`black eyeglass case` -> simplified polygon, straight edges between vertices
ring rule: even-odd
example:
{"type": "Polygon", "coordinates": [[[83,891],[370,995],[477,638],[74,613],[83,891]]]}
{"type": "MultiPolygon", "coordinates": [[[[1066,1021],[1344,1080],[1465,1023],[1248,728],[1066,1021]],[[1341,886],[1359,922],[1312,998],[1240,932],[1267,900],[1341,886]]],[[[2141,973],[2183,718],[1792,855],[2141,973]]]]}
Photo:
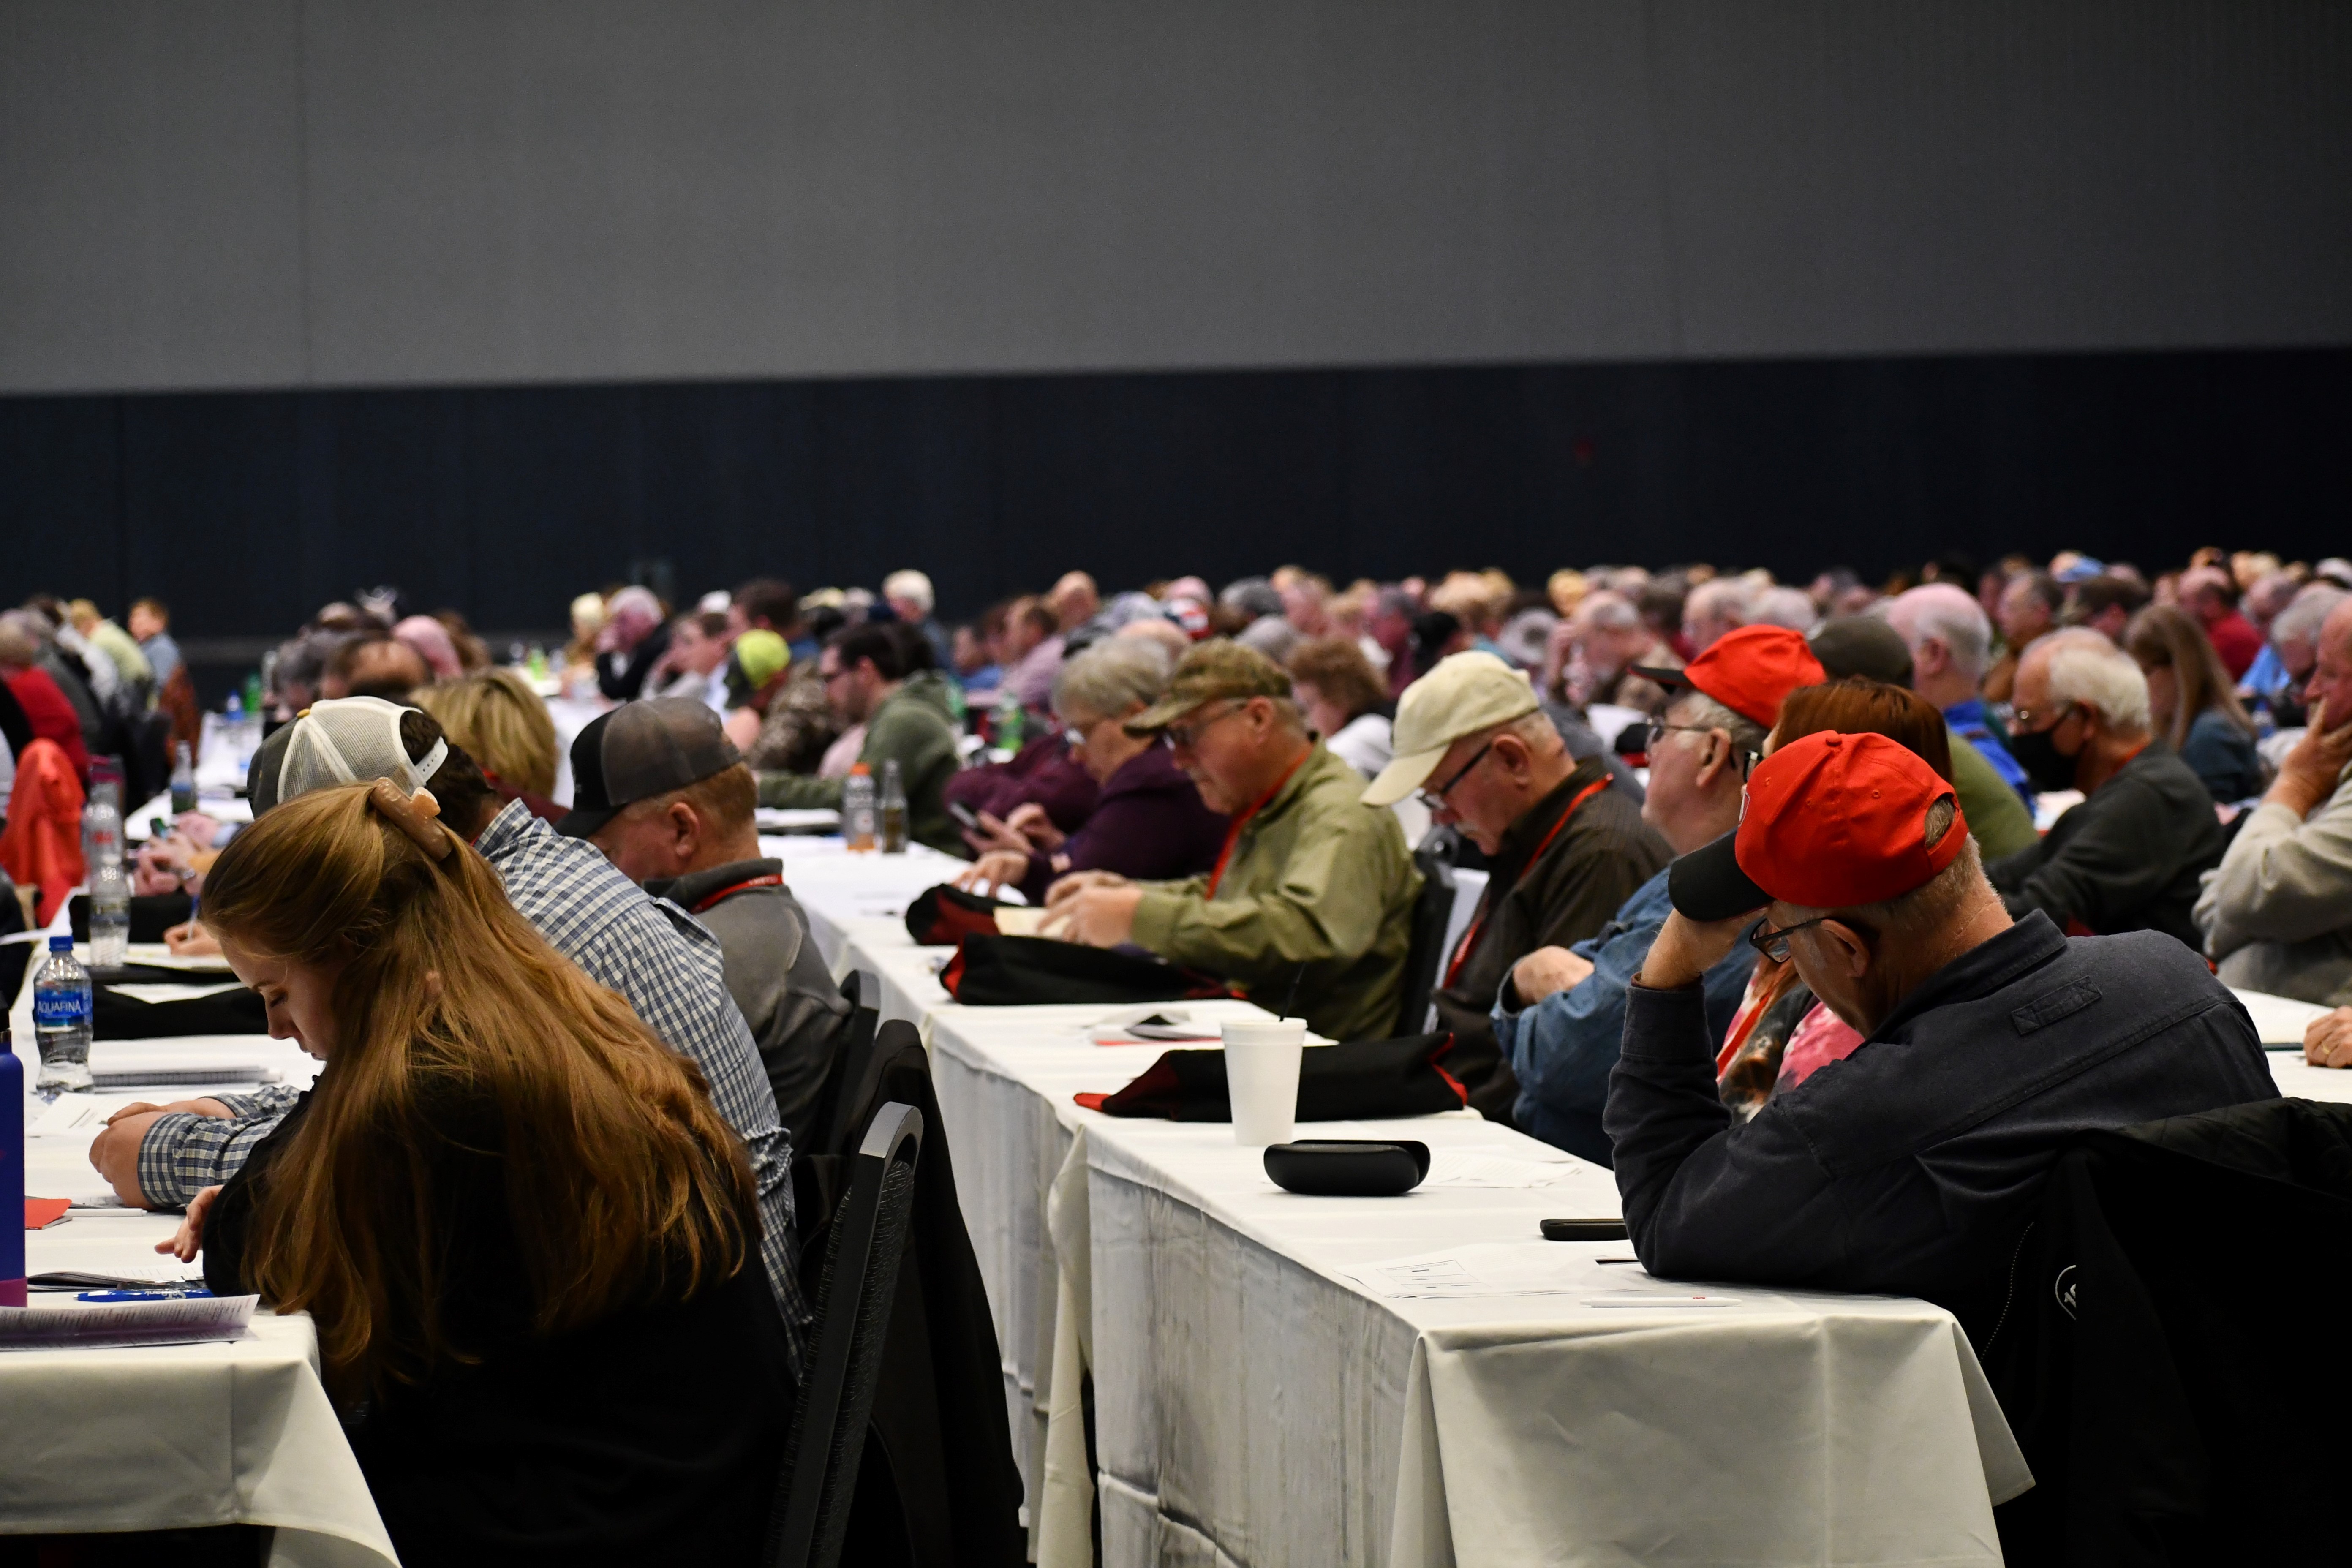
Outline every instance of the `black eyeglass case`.
{"type": "Polygon", "coordinates": [[[1271,1145],[1265,1150],[1264,1163],[1267,1175],[1283,1189],[1304,1195],[1334,1196],[1394,1196],[1411,1191],[1426,1176],[1432,1158],[1427,1144],[1415,1141],[1320,1140],[1271,1145]]]}

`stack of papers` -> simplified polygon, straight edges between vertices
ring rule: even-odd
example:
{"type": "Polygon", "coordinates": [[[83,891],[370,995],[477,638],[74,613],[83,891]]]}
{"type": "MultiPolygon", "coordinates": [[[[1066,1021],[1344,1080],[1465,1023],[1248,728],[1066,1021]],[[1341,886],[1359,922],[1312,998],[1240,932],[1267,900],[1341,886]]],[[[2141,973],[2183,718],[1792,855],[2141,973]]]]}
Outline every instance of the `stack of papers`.
{"type": "Polygon", "coordinates": [[[0,1350],[111,1347],[183,1344],[243,1338],[258,1298],[248,1295],[225,1298],[199,1297],[161,1301],[0,1309],[0,1350]]]}
{"type": "Polygon", "coordinates": [[[1740,1298],[1709,1288],[1654,1280],[1622,1252],[1624,1243],[1603,1244],[1622,1260],[1603,1263],[1576,1244],[1533,1242],[1479,1244],[1345,1268],[1340,1271],[1375,1295],[1392,1300],[1453,1300],[1520,1296],[1570,1297],[1582,1308],[1668,1310],[1722,1308],[1740,1305],[1740,1298]]]}

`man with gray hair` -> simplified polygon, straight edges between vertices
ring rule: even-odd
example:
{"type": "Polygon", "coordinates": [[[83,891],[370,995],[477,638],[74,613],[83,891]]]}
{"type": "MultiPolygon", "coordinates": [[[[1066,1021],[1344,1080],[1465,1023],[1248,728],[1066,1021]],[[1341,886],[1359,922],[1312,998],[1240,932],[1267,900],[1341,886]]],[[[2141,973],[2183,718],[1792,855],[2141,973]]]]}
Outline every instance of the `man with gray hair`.
{"type": "MultiPolygon", "coordinates": [[[[2196,905],[2195,917],[2223,979],[2235,985],[2339,1007],[2352,1004],[2352,597],[2339,593],[2319,635],[2319,647],[2305,691],[2314,722],[2286,756],[2275,781],[2242,826],[2196,905]]],[[[2320,1066],[2352,1067],[2352,1039],[2332,1039],[2328,1048],[2310,1055],[2320,1066]]]]}
{"type": "Polygon", "coordinates": [[[2280,728],[2300,727],[2306,716],[2302,695],[2314,672],[2321,628],[2335,609],[2352,596],[2331,582],[2316,581],[2303,586],[2268,625],[2268,641],[2239,686],[2240,696],[2267,706],[2280,728]]]}
{"type": "Polygon", "coordinates": [[[1467,1089],[1471,1106],[1496,1120],[1509,1121],[1520,1090],[1496,1041],[1490,1016],[1498,989],[1519,960],[1538,948],[1566,949],[1603,931],[1625,900],[1662,869],[1672,854],[1665,841],[1642,820],[1642,799],[1617,784],[1609,757],[1577,758],[1540,706],[1528,676],[1489,654],[1474,650],[1449,656],[1407,689],[1396,713],[1393,758],[1362,795],[1366,805],[1388,807],[1416,793],[1436,825],[1455,826],[1488,858],[1489,877],[1475,914],[1454,949],[1440,958],[1432,997],[1437,1026],[1454,1037],[1446,1068],[1467,1089]]]}
{"type": "Polygon", "coordinates": [[[1685,643],[1693,658],[1747,622],[1747,587],[1740,579],[1717,577],[1699,584],[1690,591],[1684,606],[1683,631],[1685,643]]]}
{"type": "Polygon", "coordinates": [[[882,598],[899,621],[917,628],[933,649],[935,667],[950,673],[955,669],[951,639],[934,616],[935,598],[932,582],[923,571],[904,568],[888,574],[882,583],[882,598]]]}
{"type": "Polygon", "coordinates": [[[1891,601],[1885,613],[1889,625],[1902,636],[1913,657],[1912,689],[1941,710],[1951,731],[1969,742],[2032,810],[2034,794],[2025,773],[1993,730],[1979,689],[1990,654],[1990,620],[1974,596],[1953,584],[1935,583],[1911,589],[1891,601]]]}
{"type": "Polygon", "coordinates": [[[1908,749],[1881,735],[1816,732],[1784,745],[1754,771],[1738,829],[1674,863],[1666,877],[1675,908],[1635,976],[1606,1115],[1626,1225],[1642,1266],[1658,1277],[1925,1297],[1965,1314],[1997,1297],[2050,1167],[2086,1128],[2114,1128],[2278,1097],[2250,1020],[2193,954],[2146,933],[2072,942],[2039,913],[2014,919],[1986,881],[1950,786],[1908,749]],[[1864,1043],[1743,1123],[1719,1098],[1705,977],[1727,958],[1759,952],[1785,963],[1864,1043]]]}
{"type": "MultiPolygon", "coordinates": [[[[1519,1089],[1512,1117],[1521,1131],[1598,1163],[1612,1158],[1601,1117],[1625,1025],[1628,986],[1669,913],[1668,874],[1663,868],[1634,890],[1599,933],[1570,946],[1539,946],[1512,966],[1496,992],[1490,1021],[1519,1089]]],[[[1684,669],[1643,671],[1675,691],[1662,716],[1648,726],[1649,788],[1640,816],[1676,852],[1687,854],[1733,830],[1740,819],[1744,782],[1791,690],[1822,681],[1824,671],[1801,636],[1788,628],[1749,626],[1723,637],[1684,669]]],[[[1753,954],[1725,952],[1703,974],[1703,1012],[1711,1038],[1719,1045],[1739,1004],[1753,965],[1753,954]]]]}
{"type": "Polygon", "coordinates": [[[2205,785],[2179,757],[2151,733],[2147,681],[2137,662],[2096,632],[2074,627],[2042,637],[2027,647],[2018,668],[2011,749],[2040,790],[2080,790],[2084,801],[2066,812],[2037,845],[1989,866],[1988,876],[2013,916],[2040,909],[2072,934],[2105,934],[2144,929],[2159,930],[2201,951],[2201,940],[2191,919],[2202,873],[2220,862],[2226,842],[2205,785]]]}

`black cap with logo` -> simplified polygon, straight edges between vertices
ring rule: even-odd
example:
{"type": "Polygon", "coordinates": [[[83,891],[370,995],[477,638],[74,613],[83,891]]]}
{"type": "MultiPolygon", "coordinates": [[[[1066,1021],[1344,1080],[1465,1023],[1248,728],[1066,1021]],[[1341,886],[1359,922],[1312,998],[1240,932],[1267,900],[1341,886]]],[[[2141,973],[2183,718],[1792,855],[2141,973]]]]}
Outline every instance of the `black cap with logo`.
{"type": "Polygon", "coordinates": [[[676,791],[719,773],[742,761],[740,753],[724,733],[719,716],[701,700],[689,698],[666,698],[629,702],[598,717],[581,731],[571,747],[573,779],[573,809],[556,826],[562,835],[583,838],[596,833],[630,804],[676,791]]]}

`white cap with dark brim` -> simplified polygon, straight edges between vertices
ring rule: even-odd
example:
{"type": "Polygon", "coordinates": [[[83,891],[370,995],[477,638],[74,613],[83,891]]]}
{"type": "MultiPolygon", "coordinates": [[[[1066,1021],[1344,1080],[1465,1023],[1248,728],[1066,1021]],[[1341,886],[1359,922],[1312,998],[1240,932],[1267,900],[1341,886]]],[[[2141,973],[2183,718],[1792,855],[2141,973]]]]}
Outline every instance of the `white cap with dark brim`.
{"type": "Polygon", "coordinates": [[[1393,805],[1423,784],[1455,740],[1499,726],[1538,710],[1539,704],[1528,676],[1485,651],[1467,651],[1446,657],[1403,691],[1392,728],[1393,759],[1366,788],[1360,799],[1370,806],[1393,805]]]}

